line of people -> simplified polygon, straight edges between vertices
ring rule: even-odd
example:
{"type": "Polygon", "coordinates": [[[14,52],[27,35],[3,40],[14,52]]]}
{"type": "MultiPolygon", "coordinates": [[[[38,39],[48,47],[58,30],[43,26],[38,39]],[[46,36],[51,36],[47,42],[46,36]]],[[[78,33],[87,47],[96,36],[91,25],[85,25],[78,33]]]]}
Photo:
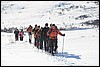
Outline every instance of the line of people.
{"type": "Polygon", "coordinates": [[[38,49],[42,49],[43,51],[43,49],[47,52],[52,53],[50,54],[55,55],[53,54],[57,52],[57,47],[58,49],[57,43],[58,39],[57,38],[58,34],[62,36],[65,36],[65,34],[62,34],[59,30],[55,24],[50,24],[50,27],[48,27],[48,22],[47,24],[46,22],[45,27],[36,26],[38,25],[36,24],[34,28],[30,25],[29,26],[27,29],[27,30],[29,37],[29,43],[33,43],[31,42],[32,40],[32,33],[34,36],[34,47],[35,45],[38,49]]]}
{"type": "Polygon", "coordinates": [[[20,30],[20,31],[16,28],[14,32],[15,36],[15,41],[18,41],[20,37],[20,41],[23,41],[24,35],[25,35],[23,29],[20,30]]]}
{"type": "MultiPolygon", "coordinates": [[[[55,52],[56,54],[58,46],[57,45],[58,41],[57,43],[58,39],[57,38],[58,34],[62,36],[65,36],[65,34],[62,34],[59,30],[55,24],[50,24],[50,28],[48,25],[48,22],[47,24],[46,22],[45,27],[36,26],[38,25],[36,24],[34,28],[30,25],[29,26],[27,29],[28,34],[29,38],[29,43],[32,43],[32,35],[34,35],[34,47],[35,45],[38,49],[42,49],[43,51],[43,49],[47,52],[51,53],[53,56],[55,52]]],[[[15,41],[18,41],[19,38],[17,37],[20,37],[20,41],[23,41],[24,35],[25,35],[22,28],[20,31],[16,28],[15,32],[14,30],[15,37],[15,41]]]]}

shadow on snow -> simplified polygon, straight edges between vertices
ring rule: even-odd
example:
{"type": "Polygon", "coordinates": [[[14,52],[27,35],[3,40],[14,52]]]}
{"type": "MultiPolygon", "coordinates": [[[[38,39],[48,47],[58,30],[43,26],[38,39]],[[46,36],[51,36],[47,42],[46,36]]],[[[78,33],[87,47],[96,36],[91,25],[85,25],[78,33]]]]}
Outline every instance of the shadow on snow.
{"type": "Polygon", "coordinates": [[[69,58],[81,59],[80,56],[81,55],[69,54],[67,53],[69,52],[65,52],[61,53],[63,52],[59,52],[55,55],[58,57],[62,57],[69,58]]]}

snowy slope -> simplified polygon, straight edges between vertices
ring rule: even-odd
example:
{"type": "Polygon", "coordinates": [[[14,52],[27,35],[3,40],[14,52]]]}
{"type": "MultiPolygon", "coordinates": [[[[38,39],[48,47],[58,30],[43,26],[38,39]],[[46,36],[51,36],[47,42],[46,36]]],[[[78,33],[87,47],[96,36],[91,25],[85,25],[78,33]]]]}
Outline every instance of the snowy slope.
{"type": "Polygon", "coordinates": [[[99,18],[99,3],[100,2],[96,1],[98,3],[95,3],[95,1],[2,1],[1,4],[1,18],[2,24],[1,22],[2,27],[10,27],[15,26],[16,28],[16,25],[20,27],[21,26],[24,24],[24,26],[29,26],[27,25],[32,24],[34,26],[36,23],[42,26],[47,22],[50,23],[54,23],[59,25],[57,26],[62,26],[64,22],[67,25],[72,23],[76,24],[74,23],[80,23],[85,22],[91,20],[98,20],[99,18]],[[88,17],[86,18],[82,17],[82,18],[79,17],[83,15],[84,17],[84,15],[88,17]]]}
{"type": "Polygon", "coordinates": [[[6,1],[8,2],[2,2],[2,8],[5,8],[5,10],[2,10],[1,14],[2,12],[1,19],[2,17],[2,22],[4,22],[4,25],[9,25],[7,26],[11,25],[9,26],[14,25],[12,26],[17,25],[18,27],[19,22],[21,26],[23,24],[28,26],[30,24],[34,24],[32,25],[36,24],[37,21],[38,24],[42,22],[43,23],[45,23],[41,21],[42,19],[41,18],[44,14],[43,13],[46,8],[47,10],[51,8],[50,7],[53,3],[54,5],[53,0],[50,4],[49,1],[44,2],[46,1],[40,2],[42,1],[38,2],[40,1],[31,1],[33,2],[29,1],[10,1],[12,2],[6,1]],[[7,14],[4,13],[7,12],[7,14]],[[22,9],[23,8],[25,9],[22,9]]]}
{"type": "MultiPolygon", "coordinates": [[[[99,64],[99,31],[96,29],[87,29],[89,30],[85,30],[69,31],[61,31],[61,32],[66,34],[66,36],[64,38],[64,44],[63,43],[63,38],[62,36],[58,36],[58,54],[55,56],[48,55],[48,54],[44,52],[44,50],[42,51],[35,48],[33,44],[30,45],[28,42],[25,41],[28,41],[27,32],[26,35],[24,38],[24,41],[22,42],[19,41],[15,42],[14,35],[13,33],[3,33],[2,31],[1,36],[1,65],[4,66],[98,66],[99,64]],[[63,53],[62,55],[62,47],[64,46],[63,53]]],[[[34,43],[34,39],[31,40],[33,40],[32,42],[34,43]]]]}

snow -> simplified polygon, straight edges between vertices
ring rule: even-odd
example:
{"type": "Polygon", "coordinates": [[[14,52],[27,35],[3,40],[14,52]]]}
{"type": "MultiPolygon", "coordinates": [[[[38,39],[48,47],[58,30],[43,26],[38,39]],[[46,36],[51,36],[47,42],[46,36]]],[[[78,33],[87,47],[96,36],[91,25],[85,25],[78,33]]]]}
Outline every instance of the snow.
{"type": "MultiPolygon", "coordinates": [[[[28,37],[26,32],[26,37],[25,35],[24,40],[23,42],[17,41],[15,42],[14,38],[14,34],[12,33],[5,33],[1,32],[1,65],[4,66],[98,66],[99,64],[99,31],[96,29],[87,29],[89,30],[85,30],[69,31],[61,31],[61,32],[66,34],[66,36],[64,38],[64,45],[63,43],[63,37],[59,35],[58,36],[58,52],[57,56],[53,56],[49,55],[43,50],[44,51],[40,50],[39,50],[32,44],[30,45],[27,41],[26,43],[26,39],[28,42],[28,37]],[[62,48],[64,46],[63,50],[63,54],[62,52],[62,48]]],[[[34,43],[34,39],[31,40],[33,40],[32,43],[34,43]]]]}
{"type": "MultiPolygon", "coordinates": [[[[34,46],[34,39],[32,34],[32,43],[31,46],[28,42],[28,34],[26,33],[25,32],[26,36],[24,36],[24,41],[15,41],[14,37],[14,33],[9,33],[1,32],[1,66],[99,66],[99,29],[97,28],[92,28],[88,29],[84,27],[82,28],[84,29],[70,30],[66,31],[62,31],[60,32],[65,33],[65,37],[58,35],[58,53],[56,56],[52,56],[47,53],[43,50],[39,50],[35,47],[34,46]]],[[[59,26],[62,27],[64,27],[63,23],[70,25],[72,23],[77,24],[81,22],[84,22],[88,20],[94,20],[99,18],[99,5],[95,5],[93,2],[89,1],[1,1],[1,8],[5,6],[6,6],[5,10],[1,10],[1,28],[8,27],[18,27],[18,29],[22,26],[26,26],[27,28],[30,24],[34,27],[35,24],[39,25],[43,27],[44,27],[45,23],[54,23],[59,26]],[[74,5],[81,6],[85,5],[87,9],[88,8],[89,8],[93,5],[95,7],[94,11],[90,9],[86,11],[81,8],[76,9],[68,11],[64,11],[65,15],[58,15],[56,12],[60,10],[56,10],[53,6],[61,2],[70,3],[69,6],[69,7],[74,4],[74,5]],[[86,18],[82,20],[75,20],[76,16],[77,17],[81,15],[91,15],[91,17],[90,18],[86,18]],[[14,4],[13,6],[9,6],[12,4],[14,4]],[[51,15],[49,12],[47,11],[51,11],[51,15]],[[24,7],[26,9],[21,9],[24,7]],[[7,12],[7,14],[4,13],[7,12]],[[90,3],[87,3],[88,2],[90,3]]],[[[63,6],[62,8],[64,8],[63,6]]]]}
{"type": "MultiPolygon", "coordinates": [[[[1,14],[1,21],[5,23],[0,25],[3,27],[12,27],[17,25],[17,27],[19,27],[23,25],[24,23],[24,26],[27,26],[31,24],[32,25],[34,26],[36,22],[42,26],[45,25],[43,24],[47,22],[50,23],[54,23],[62,25],[64,21],[67,25],[67,23],[78,23],[88,21],[88,20],[99,19],[99,5],[94,5],[96,4],[92,3],[92,1],[2,1],[1,3],[2,7],[1,5],[2,10],[0,11],[2,11],[1,14]],[[65,15],[59,15],[58,12],[60,11],[55,9],[57,8],[53,7],[53,6],[60,3],[64,3],[63,2],[67,3],[71,3],[70,4],[66,6],[67,9],[67,6],[71,7],[72,5],[76,6],[80,6],[79,7],[81,6],[85,8],[77,8],[79,9],[75,8],[77,9],[73,8],[72,9],[70,8],[68,8],[70,11],[65,11],[67,10],[64,11],[65,15]],[[90,18],[86,18],[83,20],[75,20],[75,18],[81,15],[87,15],[87,14],[91,16],[90,18]],[[97,8],[91,9],[91,8],[93,6],[97,8]],[[89,10],[86,10],[84,9],[89,8],[89,10]],[[2,9],[4,8],[5,10],[2,9]],[[50,11],[51,13],[48,12],[50,11]],[[4,13],[6,12],[7,14],[4,13]],[[86,7],[84,7],[85,5],[86,7]],[[88,2],[90,3],[87,3],[88,2]],[[27,24],[28,22],[28,25],[27,24]]],[[[63,8],[65,8],[64,5],[63,8]]],[[[61,12],[61,9],[60,10],[61,12]]]]}

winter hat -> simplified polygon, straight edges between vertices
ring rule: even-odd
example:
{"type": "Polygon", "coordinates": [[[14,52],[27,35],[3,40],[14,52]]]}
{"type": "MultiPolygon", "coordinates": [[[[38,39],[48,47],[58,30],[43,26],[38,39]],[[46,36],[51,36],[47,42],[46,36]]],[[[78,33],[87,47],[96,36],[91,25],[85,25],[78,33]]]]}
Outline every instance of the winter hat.
{"type": "Polygon", "coordinates": [[[55,24],[52,24],[52,26],[55,26],[55,24]]]}
{"type": "Polygon", "coordinates": [[[52,26],[52,23],[49,25],[52,26]]]}
{"type": "Polygon", "coordinates": [[[48,26],[48,23],[46,23],[45,26],[48,26]]]}
{"type": "Polygon", "coordinates": [[[37,25],[38,24],[35,24],[35,28],[37,25]]]}

